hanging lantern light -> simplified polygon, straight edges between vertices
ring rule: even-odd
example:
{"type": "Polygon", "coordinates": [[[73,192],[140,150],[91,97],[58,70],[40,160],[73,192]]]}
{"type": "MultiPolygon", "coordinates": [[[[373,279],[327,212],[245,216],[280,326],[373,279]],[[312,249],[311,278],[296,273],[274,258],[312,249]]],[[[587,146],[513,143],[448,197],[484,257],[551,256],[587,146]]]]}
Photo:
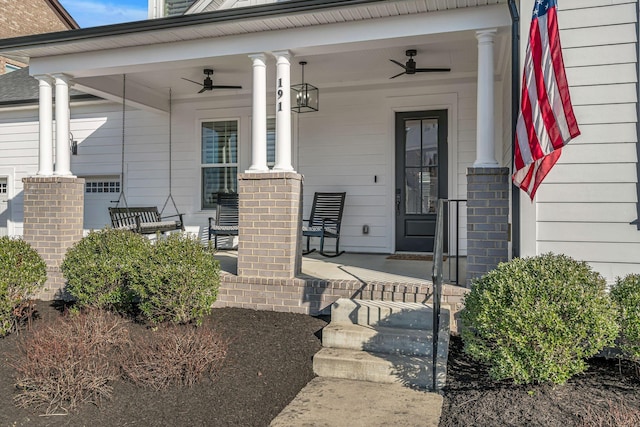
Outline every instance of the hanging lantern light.
{"type": "Polygon", "coordinates": [[[292,96],[292,111],[299,113],[318,111],[319,107],[319,92],[318,88],[304,81],[304,66],[308,63],[305,61],[298,62],[302,67],[302,82],[303,83],[291,86],[292,96]]]}

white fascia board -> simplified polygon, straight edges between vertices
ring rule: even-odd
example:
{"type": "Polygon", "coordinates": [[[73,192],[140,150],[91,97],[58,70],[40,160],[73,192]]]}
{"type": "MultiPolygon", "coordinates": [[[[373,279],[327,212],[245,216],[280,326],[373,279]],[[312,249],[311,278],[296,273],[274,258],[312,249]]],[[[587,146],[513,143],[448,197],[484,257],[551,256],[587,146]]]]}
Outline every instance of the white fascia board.
{"type": "MultiPolygon", "coordinates": [[[[141,86],[131,81],[126,82],[125,104],[136,108],[158,113],[168,113],[169,109],[168,93],[164,96],[141,86]]],[[[114,77],[89,77],[87,78],[78,78],[73,80],[74,88],[83,92],[103,98],[112,101],[122,103],[122,93],[123,89],[122,78],[114,77]]]]}
{"type": "Polygon", "coordinates": [[[308,53],[320,54],[340,51],[340,47],[356,43],[379,42],[383,40],[421,36],[438,35],[492,28],[509,27],[511,23],[508,9],[501,5],[473,8],[466,8],[436,12],[340,23],[222,37],[103,50],[95,50],[79,53],[32,58],[30,65],[30,74],[46,74],[63,72],[79,77],[114,74],[151,69],[162,64],[178,66],[188,61],[224,56],[288,50],[292,51],[303,50],[308,53]]]}

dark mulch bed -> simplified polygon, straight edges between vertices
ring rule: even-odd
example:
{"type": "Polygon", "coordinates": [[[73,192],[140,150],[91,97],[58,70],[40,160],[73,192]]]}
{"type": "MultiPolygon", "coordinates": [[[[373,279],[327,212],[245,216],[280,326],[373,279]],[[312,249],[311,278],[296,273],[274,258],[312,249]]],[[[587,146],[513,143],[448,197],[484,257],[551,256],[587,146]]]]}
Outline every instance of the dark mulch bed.
{"type": "MultiPolygon", "coordinates": [[[[76,412],[64,415],[42,416],[43,412],[16,408],[10,399],[15,393],[12,369],[6,366],[6,355],[15,352],[17,334],[0,340],[0,426],[208,426],[266,426],[285,407],[313,376],[311,356],[321,348],[320,334],[326,320],[301,315],[225,308],[214,310],[205,322],[231,340],[226,360],[216,377],[189,389],[172,389],[160,392],[142,389],[123,382],[115,384],[113,398],[100,406],[84,405],[76,412]]],[[[640,409],[640,380],[632,366],[624,363],[620,368],[616,360],[593,359],[587,372],[572,379],[563,386],[538,385],[532,386],[515,386],[507,382],[495,383],[489,379],[485,369],[463,355],[461,339],[452,336],[443,410],[440,426],[580,426],[584,425],[619,426],[619,422],[604,422],[610,408],[623,404],[631,408],[640,409]]],[[[61,313],[47,303],[38,302],[37,307],[39,317],[35,322],[44,322],[61,313]]],[[[145,325],[131,324],[132,335],[146,333],[145,325]]]]}
{"type": "MultiPolygon", "coordinates": [[[[564,385],[558,386],[544,385],[516,386],[508,382],[496,383],[490,380],[485,369],[465,356],[462,351],[463,346],[460,337],[451,337],[446,389],[444,391],[444,403],[440,426],[583,426],[622,426],[621,418],[614,420],[608,417],[611,406],[614,414],[621,404],[636,411],[640,410],[640,380],[634,366],[627,363],[619,364],[617,360],[611,359],[595,358],[589,361],[590,368],[586,372],[571,379],[564,385]]],[[[635,426],[640,419],[636,419],[627,426],[635,426]]]]}
{"type": "MultiPolygon", "coordinates": [[[[233,426],[267,426],[270,422],[314,376],[312,370],[312,356],[321,348],[320,331],[327,324],[324,320],[304,315],[226,308],[214,310],[205,322],[230,340],[229,349],[224,363],[215,378],[190,388],[157,392],[139,388],[123,382],[114,384],[113,398],[100,406],[84,405],[77,412],[66,415],[41,416],[44,411],[32,411],[15,407],[11,399],[15,392],[12,369],[6,366],[6,355],[15,352],[17,336],[12,334],[0,341],[0,426],[233,426]]],[[[39,318],[35,322],[44,322],[60,313],[48,303],[38,302],[37,307],[39,318]]],[[[145,325],[131,324],[132,333],[144,333],[145,325]]]]}

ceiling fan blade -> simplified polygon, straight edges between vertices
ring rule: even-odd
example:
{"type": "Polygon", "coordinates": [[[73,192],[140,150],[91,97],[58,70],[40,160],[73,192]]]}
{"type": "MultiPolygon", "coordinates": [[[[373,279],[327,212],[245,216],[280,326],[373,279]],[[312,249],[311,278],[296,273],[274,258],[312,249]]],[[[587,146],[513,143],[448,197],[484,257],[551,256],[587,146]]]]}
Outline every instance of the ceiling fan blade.
{"type": "Polygon", "coordinates": [[[419,72],[448,72],[452,70],[449,68],[418,68],[414,71],[419,72]]]}
{"type": "Polygon", "coordinates": [[[208,90],[211,90],[206,88],[206,87],[204,87],[197,93],[199,94],[204,92],[208,90]]]}
{"type": "Polygon", "coordinates": [[[390,61],[398,65],[404,69],[406,70],[406,68],[405,64],[403,64],[395,60],[391,59],[390,60],[390,61]]]}
{"type": "Polygon", "coordinates": [[[199,82],[194,81],[186,78],[182,78],[182,79],[198,85],[201,86],[203,86],[203,84],[199,82]]]}
{"type": "Polygon", "coordinates": [[[390,77],[390,79],[393,79],[400,76],[407,73],[405,72],[407,71],[400,73],[394,76],[390,77]]]}
{"type": "Polygon", "coordinates": [[[224,85],[213,85],[212,88],[215,89],[242,89],[242,86],[224,85]]]}

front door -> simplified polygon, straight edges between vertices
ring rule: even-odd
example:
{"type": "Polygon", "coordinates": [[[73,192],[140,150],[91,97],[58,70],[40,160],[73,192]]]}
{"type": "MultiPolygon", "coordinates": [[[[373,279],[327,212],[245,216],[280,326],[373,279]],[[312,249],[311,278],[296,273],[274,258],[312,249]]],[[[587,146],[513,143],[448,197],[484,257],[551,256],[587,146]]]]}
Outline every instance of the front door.
{"type": "Polygon", "coordinates": [[[439,198],[447,198],[447,110],[396,113],[396,184],[395,197],[396,219],[396,251],[432,252],[435,232],[436,214],[436,203],[439,198]]]}

